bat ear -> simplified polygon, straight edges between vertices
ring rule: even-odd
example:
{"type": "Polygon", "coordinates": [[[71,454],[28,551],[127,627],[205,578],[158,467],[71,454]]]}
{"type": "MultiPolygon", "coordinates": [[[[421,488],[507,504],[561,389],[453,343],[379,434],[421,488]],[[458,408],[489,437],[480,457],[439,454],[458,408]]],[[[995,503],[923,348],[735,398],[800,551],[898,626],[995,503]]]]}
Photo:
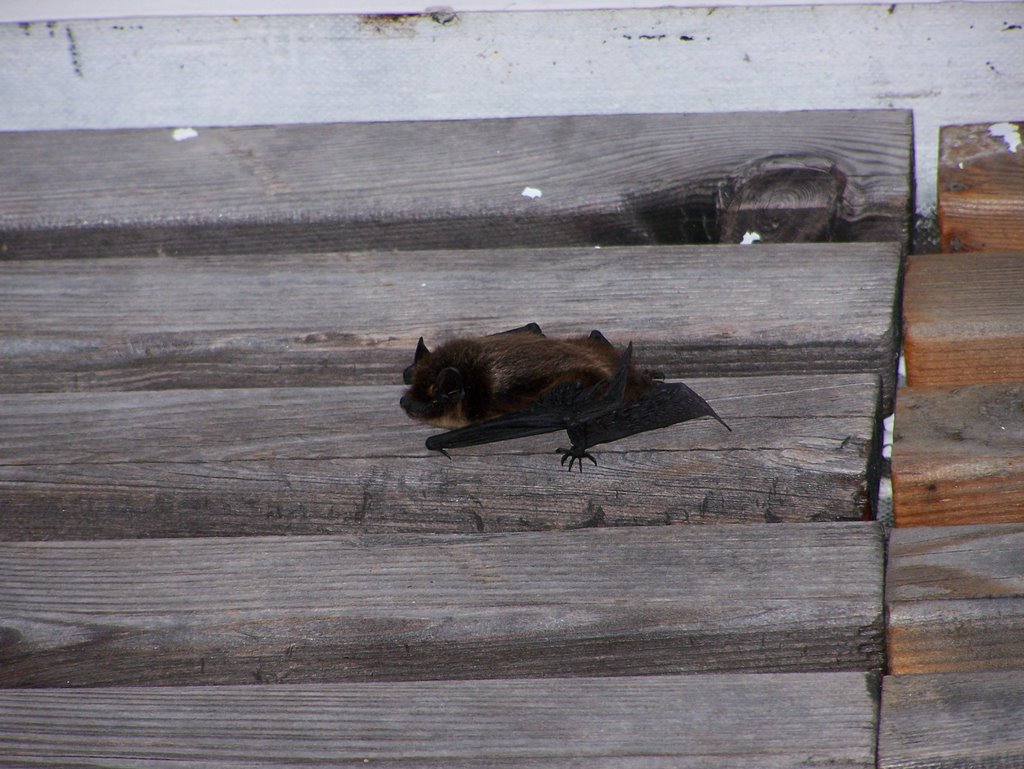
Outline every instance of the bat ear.
{"type": "Polygon", "coordinates": [[[430,353],[424,342],[423,337],[420,336],[414,356],[414,363],[403,370],[403,380],[406,385],[412,385],[413,372],[417,363],[425,356],[430,353]]]}
{"type": "Polygon", "coordinates": [[[418,341],[414,356],[414,365],[420,361],[425,356],[429,354],[429,350],[425,345],[422,335],[418,341]]]}
{"type": "Polygon", "coordinates": [[[453,367],[448,367],[439,372],[436,382],[436,387],[439,397],[451,402],[460,402],[464,394],[462,377],[460,371],[453,367]]]}

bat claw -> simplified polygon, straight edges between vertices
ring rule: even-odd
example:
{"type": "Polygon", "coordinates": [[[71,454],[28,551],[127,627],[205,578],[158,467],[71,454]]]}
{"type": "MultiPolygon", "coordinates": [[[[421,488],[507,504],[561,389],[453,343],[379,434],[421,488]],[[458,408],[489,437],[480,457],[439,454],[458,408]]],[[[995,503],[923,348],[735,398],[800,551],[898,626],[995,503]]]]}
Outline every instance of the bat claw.
{"type": "Polygon", "coordinates": [[[562,454],[561,465],[565,466],[567,459],[569,462],[568,469],[571,473],[574,463],[578,462],[579,470],[582,474],[582,460],[585,458],[591,461],[595,466],[598,464],[596,460],[590,453],[579,447],[574,446],[568,449],[557,449],[556,452],[562,454]]]}

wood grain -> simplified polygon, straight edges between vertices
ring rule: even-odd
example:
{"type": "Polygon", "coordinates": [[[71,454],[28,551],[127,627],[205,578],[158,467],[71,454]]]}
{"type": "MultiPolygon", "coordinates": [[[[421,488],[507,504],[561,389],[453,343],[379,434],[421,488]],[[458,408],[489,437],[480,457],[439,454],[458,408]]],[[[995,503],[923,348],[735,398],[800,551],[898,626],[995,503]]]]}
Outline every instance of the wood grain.
{"type": "Polygon", "coordinates": [[[944,126],[940,132],[940,153],[938,199],[938,211],[942,251],[1024,251],[1024,154],[1018,146],[1024,133],[1024,122],[1015,123],[944,126]],[[1010,131],[1005,139],[1001,133],[1010,131]]]}
{"type": "Polygon", "coordinates": [[[912,255],[909,259],[904,285],[904,339],[908,384],[913,386],[982,384],[986,383],[1024,381],[1024,254],[1018,253],[990,253],[978,258],[951,254],[912,255]]]}
{"type": "Polygon", "coordinates": [[[742,243],[745,237],[756,237],[758,243],[827,241],[833,239],[835,223],[841,216],[839,209],[846,183],[845,179],[834,163],[818,158],[802,158],[794,156],[757,161],[735,175],[730,188],[723,185],[720,191],[719,209],[721,213],[720,243],[742,243]]]}
{"type": "Polygon", "coordinates": [[[889,617],[888,644],[890,670],[895,674],[1022,668],[1024,662],[1024,524],[1005,524],[955,527],[930,527],[894,530],[890,537],[886,584],[886,597],[889,617]]]}
{"type": "Polygon", "coordinates": [[[0,189],[0,249],[7,258],[270,252],[308,250],[641,244],[689,241],[688,220],[711,223],[697,233],[701,243],[717,235],[716,193],[734,169],[758,158],[796,154],[834,161],[847,180],[835,239],[908,242],[912,129],[911,112],[849,110],[828,112],[611,115],[475,120],[200,128],[195,139],[175,142],[169,129],[7,133],[0,154],[5,171],[0,189]],[[522,195],[527,187],[542,191],[541,198],[522,195]]]}
{"type": "Polygon", "coordinates": [[[1024,670],[995,672],[957,673],[934,675],[893,676],[884,678],[877,765],[882,769],[959,769],[963,767],[982,769],[997,769],[1024,765],[1024,745],[1020,738],[1020,726],[1024,721],[1024,670]]]}
{"type": "Polygon", "coordinates": [[[614,767],[699,769],[724,766],[786,769],[795,765],[863,769],[873,768],[875,711],[870,677],[862,673],[771,675],[722,675],[497,681],[390,683],[290,686],[0,691],[0,766],[244,766],[427,767],[614,767]]]}
{"type": "Polygon", "coordinates": [[[451,460],[425,450],[424,439],[438,430],[410,420],[398,406],[401,387],[291,388],[113,393],[0,395],[0,539],[38,539],[408,531],[467,532],[604,526],[860,519],[869,513],[875,488],[877,382],[867,375],[829,377],[766,377],[690,380],[734,428],[731,433],[709,418],[596,447],[599,465],[574,474],[561,467],[553,451],[568,440],[562,433],[454,451],[451,460]]]}
{"type": "Polygon", "coordinates": [[[107,389],[365,384],[397,384],[421,334],[430,345],[456,334],[483,335],[534,321],[550,335],[573,335],[599,328],[618,345],[633,339],[640,362],[673,377],[870,371],[882,376],[887,403],[894,389],[900,254],[896,244],[824,244],[745,247],[674,247],[398,253],[359,253],[199,259],[118,259],[0,262],[0,390],[8,392],[107,389]]]}
{"type": "Polygon", "coordinates": [[[464,536],[221,538],[0,544],[0,564],[6,585],[0,600],[0,686],[73,686],[126,684],[194,684],[674,673],[678,672],[878,670],[883,663],[882,533],[874,523],[832,525],[672,527],[464,536]]]}
{"type": "Polygon", "coordinates": [[[1024,383],[999,385],[979,385],[956,388],[906,388],[900,392],[896,417],[892,461],[894,511],[896,526],[984,523],[1024,521],[1024,393],[1024,383]]]}

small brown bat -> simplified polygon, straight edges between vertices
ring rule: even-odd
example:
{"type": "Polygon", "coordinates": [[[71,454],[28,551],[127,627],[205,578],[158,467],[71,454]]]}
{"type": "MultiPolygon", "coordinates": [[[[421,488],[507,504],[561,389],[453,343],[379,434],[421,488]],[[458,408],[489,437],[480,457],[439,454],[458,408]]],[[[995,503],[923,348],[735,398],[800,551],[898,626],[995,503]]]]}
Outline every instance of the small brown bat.
{"type": "Polygon", "coordinates": [[[578,462],[581,471],[584,457],[597,464],[587,448],[642,432],[709,415],[731,430],[712,408],[684,383],[663,383],[656,374],[639,370],[632,364],[632,343],[621,353],[598,330],[578,338],[556,339],[545,337],[537,324],[533,323],[492,336],[454,339],[431,352],[420,337],[412,364],[404,372],[404,382],[410,386],[399,403],[410,416],[450,430],[427,438],[426,448],[448,454],[447,449],[483,444],[566,429],[573,446],[559,450],[563,464],[578,462]]]}

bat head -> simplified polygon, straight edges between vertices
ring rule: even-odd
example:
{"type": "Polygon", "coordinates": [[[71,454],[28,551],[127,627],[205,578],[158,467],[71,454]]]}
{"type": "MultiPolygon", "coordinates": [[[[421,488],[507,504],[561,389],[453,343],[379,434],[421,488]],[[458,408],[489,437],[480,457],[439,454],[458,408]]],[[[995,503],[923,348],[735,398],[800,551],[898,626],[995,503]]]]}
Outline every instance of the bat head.
{"type": "Polygon", "coordinates": [[[403,371],[403,381],[410,386],[400,400],[400,405],[410,417],[423,420],[439,426],[451,428],[462,426],[473,420],[467,415],[467,403],[487,389],[476,381],[479,366],[474,363],[472,351],[467,348],[467,343],[454,342],[439,348],[433,353],[427,348],[421,336],[417,345],[413,364],[403,371]]]}

